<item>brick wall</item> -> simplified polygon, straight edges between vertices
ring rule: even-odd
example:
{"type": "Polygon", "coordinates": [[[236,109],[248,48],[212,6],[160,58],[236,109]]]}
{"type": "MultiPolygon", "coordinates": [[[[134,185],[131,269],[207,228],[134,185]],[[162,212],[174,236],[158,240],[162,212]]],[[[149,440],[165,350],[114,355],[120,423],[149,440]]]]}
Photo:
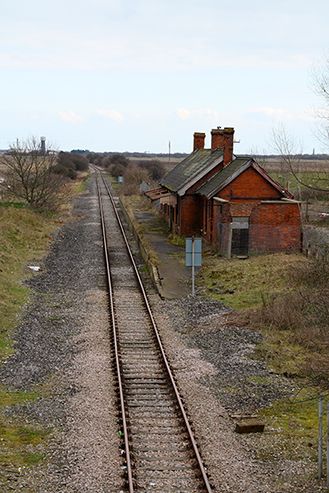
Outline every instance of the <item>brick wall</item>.
{"type": "Polygon", "coordinates": [[[287,203],[277,204],[272,204],[260,204],[253,209],[250,217],[249,246],[250,253],[260,253],[284,251],[301,251],[301,224],[298,204],[291,204],[287,203]]]}
{"type": "Polygon", "coordinates": [[[268,182],[258,173],[253,168],[249,168],[245,171],[219,193],[218,196],[228,200],[253,200],[276,199],[281,198],[280,192],[268,182]]]}
{"type": "Polygon", "coordinates": [[[179,234],[187,236],[192,235],[199,235],[202,227],[202,200],[200,196],[194,195],[186,195],[180,198],[179,232],[179,234]]]}

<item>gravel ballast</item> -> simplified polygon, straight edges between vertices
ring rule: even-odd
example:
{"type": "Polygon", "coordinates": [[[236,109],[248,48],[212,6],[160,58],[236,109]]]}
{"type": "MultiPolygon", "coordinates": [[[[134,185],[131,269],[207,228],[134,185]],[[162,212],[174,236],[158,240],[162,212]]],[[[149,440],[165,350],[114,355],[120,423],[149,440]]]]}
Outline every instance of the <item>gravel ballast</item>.
{"type": "MultiPolygon", "coordinates": [[[[13,485],[18,490],[46,493],[116,493],[125,492],[119,446],[116,383],[112,368],[112,356],[100,230],[95,184],[91,178],[88,192],[76,199],[72,220],[57,232],[50,252],[42,266],[42,271],[29,282],[33,291],[31,303],[26,307],[22,321],[15,334],[15,353],[0,370],[0,381],[11,389],[31,389],[36,385],[45,390],[43,398],[33,403],[5,410],[8,415],[16,415],[28,422],[39,424],[52,430],[45,451],[46,461],[38,467],[24,472],[11,471],[7,478],[7,485],[13,485]]],[[[226,309],[219,303],[188,296],[178,300],[161,300],[147,280],[147,288],[164,345],[178,384],[215,491],[241,493],[275,492],[280,493],[315,493],[323,491],[315,479],[316,465],[307,460],[288,460],[280,456],[274,461],[260,460],[257,451],[270,449],[277,438],[269,429],[263,434],[241,436],[234,433],[234,422],[229,415],[236,413],[253,413],[277,399],[292,394],[294,383],[269,372],[264,362],[252,358],[253,352],[261,337],[258,333],[243,328],[225,325],[226,309]]]]}

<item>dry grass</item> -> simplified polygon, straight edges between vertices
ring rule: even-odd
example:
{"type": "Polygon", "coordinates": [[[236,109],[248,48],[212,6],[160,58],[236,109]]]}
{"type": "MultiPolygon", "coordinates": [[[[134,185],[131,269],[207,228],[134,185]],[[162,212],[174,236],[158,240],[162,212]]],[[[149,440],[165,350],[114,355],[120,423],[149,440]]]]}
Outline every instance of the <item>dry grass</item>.
{"type": "Polygon", "coordinates": [[[301,255],[276,254],[250,258],[245,260],[227,260],[211,255],[206,258],[199,279],[199,285],[206,287],[207,294],[236,310],[230,317],[230,322],[247,325],[262,332],[264,336],[263,340],[257,347],[256,356],[266,360],[275,371],[291,376],[307,377],[313,384],[328,387],[329,367],[329,267],[327,262],[319,260],[310,260],[301,255]]]}
{"type": "Polygon", "coordinates": [[[249,313],[249,322],[254,326],[270,331],[276,335],[277,342],[285,338],[288,344],[296,346],[296,353],[300,351],[303,357],[298,363],[298,372],[312,380],[313,384],[328,387],[329,367],[329,267],[327,261],[320,260],[307,260],[287,272],[291,288],[284,293],[278,293],[269,297],[261,307],[249,313]]]}

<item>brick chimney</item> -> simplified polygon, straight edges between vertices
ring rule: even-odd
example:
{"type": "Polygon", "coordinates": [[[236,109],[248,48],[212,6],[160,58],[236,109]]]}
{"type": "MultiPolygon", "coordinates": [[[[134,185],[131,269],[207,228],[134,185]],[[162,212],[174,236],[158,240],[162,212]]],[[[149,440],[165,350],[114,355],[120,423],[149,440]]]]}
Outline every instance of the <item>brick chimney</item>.
{"type": "Polygon", "coordinates": [[[205,133],[195,132],[193,138],[194,136],[193,147],[193,151],[204,149],[204,146],[206,134],[205,133]]]}
{"type": "Polygon", "coordinates": [[[222,129],[218,128],[211,131],[211,150],[213,151],[220,148],[223,149],[224,154],[223,159],[224,166],[231,162],[233,158],[233,146],[234,132],[234,128],[226,127],[222,129]]]}

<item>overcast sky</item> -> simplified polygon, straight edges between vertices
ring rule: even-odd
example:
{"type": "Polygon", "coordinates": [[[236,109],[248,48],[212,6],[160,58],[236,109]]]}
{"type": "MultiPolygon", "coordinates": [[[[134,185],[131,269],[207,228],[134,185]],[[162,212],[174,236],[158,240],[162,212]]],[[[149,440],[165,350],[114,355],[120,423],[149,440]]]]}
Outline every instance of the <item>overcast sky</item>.
{"type": "Polygon", "coordinates": [[[281,122],[303,144],[303,152],[324,151],[316,136],[316,108],[322,104],[313,91],[312,72],[322,65],[329,56],[329,0],[279,0],[273,1],[253,0],[58,0],[51,2],[36,0],[0,0],[1,14],[0,43],[0,149],[5,148],[17,138],[46,135],[48,141],[59,149],[85,148],[94,150],[167,152],[170,140],[172,152],[191,152],[193,131],[206,131],[208,146],[210,129],[219,126],[231,126],[236,128],[236,153],[271,152],[271,130],[281,122]]]}

